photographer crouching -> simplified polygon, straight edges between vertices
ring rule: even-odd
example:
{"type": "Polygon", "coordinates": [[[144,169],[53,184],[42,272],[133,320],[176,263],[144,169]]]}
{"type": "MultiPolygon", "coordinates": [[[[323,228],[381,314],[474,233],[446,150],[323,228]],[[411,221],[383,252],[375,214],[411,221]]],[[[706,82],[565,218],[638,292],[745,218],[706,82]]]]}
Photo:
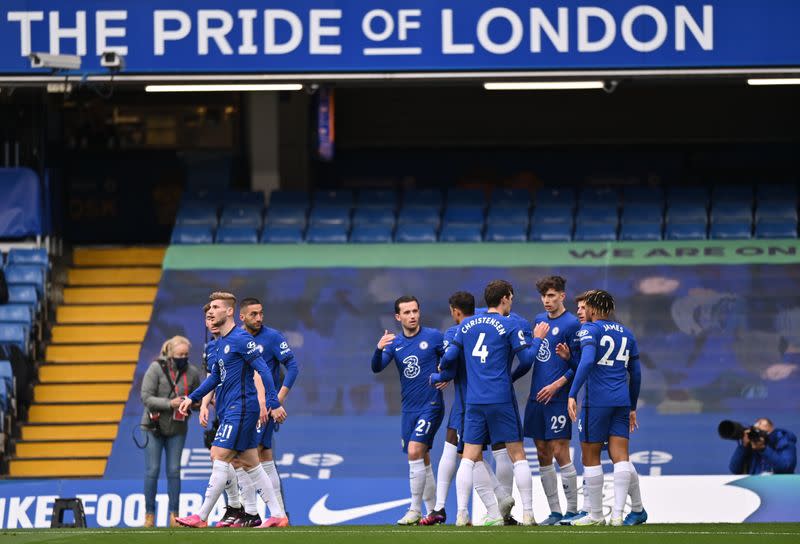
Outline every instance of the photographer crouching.
{"type": "Polygon", "coordinates": [[[752,426],[748,427],[736,422],[728,420],[722,421],[719,425],[718,430],[720,437],[724,439],[737,440],[738,444],[730,460],[729,469],[731,473],[755,475],[762,474],[790,474],[794,472],[796,466],[797,450],[795,434],[785,429],[776,429],[772,421],[767,418],[759,418],[752,426]]]}
{"type": "Polygon", "coordinates": [[[159,358],[150,365],[143,378],[141,390],[141,398],[145,408],[141,423],[142,427],[145,431],[145,479],[144,484],[145,506],[145,527],[154,527],[155,502],[162,452],[166,453],[166,473],[168,485],[169,521],[170,526],[176,526],[174,520],[178,516],[180,492],[180,460],[187,433],[187,418],[179,412],[178,407],[185,396],[198,387],[201,381],[201,370],[195,365],[189,365],[189,352],[191,345],[187,338],[175,335],[163,344],[159,358]]]}

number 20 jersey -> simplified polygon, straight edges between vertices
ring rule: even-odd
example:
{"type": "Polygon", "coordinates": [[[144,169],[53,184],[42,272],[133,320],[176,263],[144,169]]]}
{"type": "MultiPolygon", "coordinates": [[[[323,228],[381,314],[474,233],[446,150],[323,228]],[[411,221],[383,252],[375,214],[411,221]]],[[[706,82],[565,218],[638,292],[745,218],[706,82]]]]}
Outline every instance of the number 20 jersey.
{"type": "Polygon", "coordinates": [[[638,360],[639,354],[636,340],[632,332],[621,324],[611,321],[600,320],[595,322],[585,323],[576,334],[582,350],[591,345],[595,346],[596,353],[594,362],[589,371],[586,381],[586,389],[583,406],[608,407],[631,406],[628,378],[629,374],[628,366],[630,361],[638,360]]]}

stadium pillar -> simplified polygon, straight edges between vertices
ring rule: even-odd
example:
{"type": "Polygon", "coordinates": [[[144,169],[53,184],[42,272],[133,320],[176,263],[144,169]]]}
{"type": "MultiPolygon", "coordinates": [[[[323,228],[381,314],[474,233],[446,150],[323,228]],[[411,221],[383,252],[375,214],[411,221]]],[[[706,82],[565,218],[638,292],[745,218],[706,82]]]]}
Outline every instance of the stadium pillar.
{"type": "Polygon", "coordinates": [[[249,146],[249,156],[251,189],[264,191],[265,195],[280,187],[279,161],[279,94],[274,92],[250,92],[244,94],[247,102],[247,135],[249,146]]]}

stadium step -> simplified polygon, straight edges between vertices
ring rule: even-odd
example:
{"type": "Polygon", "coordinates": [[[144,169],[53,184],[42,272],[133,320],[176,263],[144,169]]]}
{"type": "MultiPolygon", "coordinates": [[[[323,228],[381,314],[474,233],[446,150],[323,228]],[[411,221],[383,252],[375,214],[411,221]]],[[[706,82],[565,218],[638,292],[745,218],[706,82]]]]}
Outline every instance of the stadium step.
{"type": "Polygon", "coordinates": [[[144,267],[124,268],[73,268],[68,271],[68,285],[73,286],[90,286],[113,285],[119,286],[140,285],[152,285],[157,284],[160,280],[161,272],[160,268],[144,267]]]}
{"type": "Polygon", "coordinates": [[[139,353],[140,344],[87,344],[85,345],[51,345],[46,348],[45,361],[49,363],[96,363],[137,362],[139,353]]]}
{"type": "Polygon", "coordinates": [[[160,247],[154,248],[128,247],[130,248],[76,248],[73,253],[73,265],[82,267],[91,266],[161,266],[165,255],[165,248],[160,247]]]}
{"type": "Polygon", "coordinates": [[[158,288],[165,248],[76,248],[73,253],[73,267],[68,270],[63,303],[55,309],[56,321],[39,370],[39,381],[34,388],[34,401],[29,412],[29,420],[21,429],[21,439],[16,445],[16,454],[9,462],[10,477],[65,477],[102,476],[129,396],[158,288]]]}
{"type": "Polygon", "coordinates": [[[139,343],[143,341],[147,329],[146,325],[55,325],[52,330],[52,342],[56,344],[88,344],[139,343]]]}
{"type": "Polygon", "coordinates": [[[84,323],[88,324],[109,323],[124,323],[128,324],[139,323],[148,323],[152,312],[152,304],[127,304],[123,305],[79,305],[59,306],[56,311],[56,321],[60,324],[75,324],[84,323]]]}
{"type": "Polygon", "coordinates": [[[66,287],[63,292],[64,304],[111,304],[152,303],[157,292],[157,287],[66,287]]]}
{"type": "Polygon", "coordinates": [[[106,457],[110,455],[113,442],[109,440],[103,441],[70,441],[30,442],[20,441],[16,443],[15,450],[15,455],[17,459],[70,458],[89,458],[106,457]]]}
{"type": "Polygon", "coordinates": [[[91,440],[114,440],[117,435],[117,424],[85,424],[75,425],[65,424],[59,425],[37,424],[29,424],[22,427],[21,438],[25,442],[48,441],[68,441],[91,440]]]}
{"type": "Polygon", "coordinates": [[[108,458],[98,458],[96,459],[14,459],[9,462],[9,477],[16,478],[77,477],[102,477],[108,458]]]}
{"type": "Polygon", "coordinates": [[[41,384],[64,383],[118,382],[131,383],[136,365],[132,363],[126,364],[108,364],[98,363],[96,364],[51,364],[43,365],[39,370],[39,379],[41,384]]]}

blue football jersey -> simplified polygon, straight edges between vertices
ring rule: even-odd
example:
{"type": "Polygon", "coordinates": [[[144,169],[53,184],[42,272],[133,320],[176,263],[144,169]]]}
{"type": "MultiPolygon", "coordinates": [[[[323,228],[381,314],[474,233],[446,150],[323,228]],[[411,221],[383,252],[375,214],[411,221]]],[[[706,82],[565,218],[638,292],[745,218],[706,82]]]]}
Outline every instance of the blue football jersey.
{"type": "Polygon", "coordinates": [[[631,397],[638,396],[638,383],[629,385],[629,373],[637,379],[640,375],[638,349],[635,337],[631,331],[619,323],[605,320],[600,320],[595,322],[585,323],[575,335],[579,338],[582,354],[581,361],[568,396],[575,397],[585,382],[584,406],[613,407],[635,406],[636,399],[631,397]],[[593,359],[589,360],[586,352],[589,347],[593,348],[595,352],[593,359]],[[637,389],[634,396],[633,388],[637,389]]]}
{"type": "MultiPolygon", "coordinates": [[[[568,380],[572,379],[574,372],[570,361],[565,361],[556,352],[556,346],[561,343],[571,345],[572,341],[580,327],[580,322],[573,314],[566,312],[554,319],[549,318],[547,311],[536,315],[534,327],[544,321],[550,325],[550,329],[539,347],[533,369],[533,376],[531,382],[531,396],[534,400],[540,390],[566,375],[568,380]]],[[[562,387],[550,402],[566,402],[568,398],[569,387],[562,387]]]]}
{"type": "MultiPolygon", "coordinates": [[[[206,343],[205,350],[205,356],[206,366],[208,374],[212,374],[217,361],[216,352],[216,345],[217,339],[213,338],[206,343]]],[[[224,399],[222,399],[222,385],[220,382],[215,389],[215,394],[214,403],[218,413],[219,413],[220,407],[224,405],[224,399]]]]}
{"type": "Polygon", "coordinates": [[[373,372],[380,372],[394,360],[398,370],[401,382],[402,411],[406,412],[417,411],[430,406],[437,405],[441,406],[443,401],[442,393],[429,385],[428,379],[431,374],[437,372],[439,360],[444,351],[442,333],[436,329],[423,327],[417,334],[411,337],[406,337],[403,333],[396,335],[395,340],[381,351],[377,351],[373,357],[372,366],[373,372]]]}
{"type": "Polygon", "coordinates": [[[510,373],[510,368],[514,355],[530,346],[518,320],[495,313],[487,313],[467,318],[460,324],[452,343],[460,348],[464,358],[467,378],[466,403],[471,404],[489,404],[515,402],[510,373]]]}
{"type": "MultiPolygon", "coordinates": [[[[261,365],[266,368],[254,338],[241,328],[234,327],[227,335],[219,338],[216,343],[212,355],[215,359],[210,377],[188,396],[195,402],[199,402],[202,397],[219,384],[221,384],[216,402],[219,411],[231,414],[259,412],[259,404],[253,379],[254,365],[261,365]]],[[[279,407],[272,379],[264,384],[267,391],[267,404],[271,407],[279,407]]]]}
{"type": "Polygon", "coordinates": [[[259,351],[271,371],[276,388],[280,389],[281,385],[285,385],[288,389],[292,387],[298,374],[298,367],[292,351],[283,335],[278,330],[264,326],[254,335],[259,351]],[[282,382],[281,375],[280,365],[286,366],[286,374],[282,382]]]}
{"type": "MultiPolygon", "coordinates": [[[[464,407],[466,400],[466,389],[467,385],[465,363],[462,351],[457,363],[453,380],[454,392],[454,404],[464,407]]],[[[444,334],[443,348],[446,349],[453,341],[460,325],[454,325],[448,329],[444,334]]]]}

